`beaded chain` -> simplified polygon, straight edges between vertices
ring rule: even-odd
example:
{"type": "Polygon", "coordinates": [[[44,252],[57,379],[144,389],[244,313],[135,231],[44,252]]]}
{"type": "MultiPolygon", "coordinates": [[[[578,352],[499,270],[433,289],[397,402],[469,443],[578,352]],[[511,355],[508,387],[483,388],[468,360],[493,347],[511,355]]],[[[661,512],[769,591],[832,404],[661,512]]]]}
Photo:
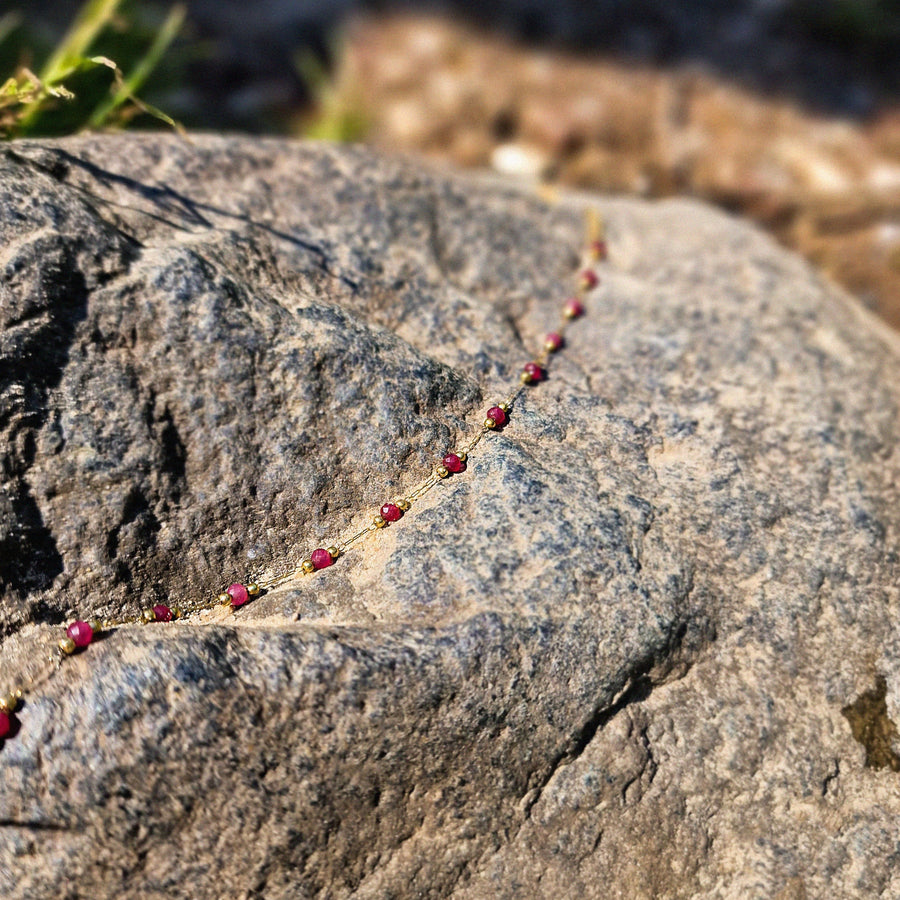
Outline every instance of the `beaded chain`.
{"type": "Polygon", "coordinates": [[[190,601],[180,606],[171,606],[160,603],[142,610],[139,616],[119,618],[93,618],[71,622],[48,658],[48,668],[26,680],[24,684],[0,696],[0,739],[7,738],[17,727],[15,712],[22,706],[25,696],[50,679],[67,658],[86,649],[97,634],[133,625],[169,622],[222,605],[234,610],[261,595],[300,576],[308,575],[330,566],[365,536],[400,520],[411,507],[441,481],[465,470],[468,457],[485,436],[507,424],[514,404],[525,389],[546,379],[549,359],[564,346],[564,336],[567,324],[585,314],[584,296],[600,283],[594,265],[606,258],[607,251],[601,220],[594,210],[589,210],[585,262],[577,273],[575,292],[563,303],[559,328],[546,335],[541,352],[522,367],[519,384],[503,399],[488,408],[481,424],[469,440],[444,456],[427,477],[402,496],[382,505],[369,524],[330,546],[313,550],[298,566],[275,576],[242,584],[233,583],[214,599],[190,601]]]}

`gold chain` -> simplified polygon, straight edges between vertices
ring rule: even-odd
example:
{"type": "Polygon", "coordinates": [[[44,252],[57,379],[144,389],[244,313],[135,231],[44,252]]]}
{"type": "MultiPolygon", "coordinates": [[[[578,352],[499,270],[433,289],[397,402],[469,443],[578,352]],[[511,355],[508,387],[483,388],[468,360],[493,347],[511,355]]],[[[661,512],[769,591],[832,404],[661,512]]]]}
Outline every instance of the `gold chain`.
{"type": "Polygon", "coordinates": [[[503,426],[515,404],[528,385],[543,380],[549,359],[563,346],[568,323],[584,314],[584,298],[600,282],[590,264],[606,259],[606,251],[602,222],[594,209],[587,211],[587,266],[578,272],[574,294],[563,305],[559,327],[548,335],[541,352],[523,367],[519,385],[503,399],[488,409],[487,415],[470,439],[444,456],[429,475],[391,503],[384,504],[369,524],[336,541],[333,545],[315,550],[298,565],[284,572],[243,585],[233,584],[214,599],[187,602],[174,608],[161,604],[143,610],[139,616],[82,620],[71,623],[47,660],[48,667],[0,696],[0,738],[5,737],[11,726],[10,717],[21,704],[26,695],[50,679],[68,657],[87,647],[95,634],[135,625],[170,621],[221,606],[236,609],[255,596],[330,565],[366,536],[398,520],[417,502],[447,477],[464,470],[467,459],[485,436],[503,426]]]}

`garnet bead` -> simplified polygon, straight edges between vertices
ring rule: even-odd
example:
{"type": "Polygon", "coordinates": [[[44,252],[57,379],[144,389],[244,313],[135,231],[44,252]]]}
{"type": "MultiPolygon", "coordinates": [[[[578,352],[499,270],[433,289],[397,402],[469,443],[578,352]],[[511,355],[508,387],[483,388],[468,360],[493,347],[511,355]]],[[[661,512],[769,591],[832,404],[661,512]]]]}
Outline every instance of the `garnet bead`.
{"type": "Polygon", "coordinates": [[[564,314],[566,318],[573,319],[584,315],[585,309],[582,303],[576,298],[571,298],[566,303],[564,307],[564,314]]]}
{"type": "Polygon", "coordinates": [[[402,515],[402,510],[396,504],[390,503],[386,503],[381,508],[380,513],[383,519],[388,522],[394,522],[400,519],[402,515]]]}
{"type": "Polygon", "coordinates": [[[464,467],[464,463],[456,453],[449,453],[443,457],[442,462],[443,466],[451,473],[457,473],[462,471],[464,467]]]}
{"type": "Polygon", "coordinates": [[[166,605],[162,604],[158,604],[153,606],[152,610],[156,621],[161,622],[167,622],[173,620],[173,614],[171,609],[166,605]]]}
{"type": "Polygon", "coordinates": [[[486,417],[494,422],[495,426],[499,427],[506,423],[507,417],[505,412],[500,406],[494,406],[487,410],[486,417]]]}
{"type": "Polygon", "coordinates": [[[556,352],[562,347],[563,341],[562,336],[559,334],[554,332],[547,335],[545,339],[545,348],[551,352],[556,352]]]}
{"type": "Polygon", "coordinates": [[[4,711],[0,711],[0,738],[6,737],[9,733],[11,729],[11,721],[8,713],[4,711]]]}
{"type": "Polygon", "coordinates": [[[88,622],[78,620],[69,625],[66,632],[67,636],[71,639],[78,648],[82,648],[86,647],[90,644],[93,637],[93,630],[88,622]]]}
{"type": "Polygon", "coordinates": [[[231,585],[226,589],[225,593],[231,597],[232,606],[237,607],[243,605],[248,601],[249,597],[248,591],[244,585],[235,583],[231,585]]]}
{"type": "Polygon", "coordinates": [[[538,382],[542,380],[544,376],[544,373],[542,369],[537,363],[529,362],[523,368],[523,378],[528,383],[538,382]]]}
{"type": "Polygon", "coordinates": [[[595,272],[590,269],[586,269],[579,275],[579,283],[584,289],[589,290],[597,286],[599,279],[595,272]]]}
{"type": "Polygon", "coordinates": [[[310,557],[314,567],[317,569],[321,569],[332,565],[334,560],[328,550],[323,548],[320,548],[313,551],[310,557]]]}
{"type": "Polygon", "coordinates": [[[591,242],[589,250],[591,257],[595,260],[605,260],[607,256],[607,245],[605,241],[601,240],[595,240],[591,242]]]}

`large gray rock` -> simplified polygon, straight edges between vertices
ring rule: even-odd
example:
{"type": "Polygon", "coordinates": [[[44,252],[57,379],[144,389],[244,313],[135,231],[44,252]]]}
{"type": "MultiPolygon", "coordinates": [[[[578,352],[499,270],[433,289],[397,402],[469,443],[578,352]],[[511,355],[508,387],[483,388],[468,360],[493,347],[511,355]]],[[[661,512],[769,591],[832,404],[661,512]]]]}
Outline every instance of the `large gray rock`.
{"type": "MultiPolygon", "coordinates": [[[[234,615],[120,630],[75,657],[29,698],[0,754],[0,892],[7,898],[80,897],[895,897],[900,895],[898,581],[900,340],[748,226],[695,204],[603,201],[613,251],[604,279],[547,383],[525,394],[508,427],[479,446],[466,473],[439,485],[397,525],[377,533],[332,568],[268,594],[234,615]]],[[[150,602],[212,596],[230,582],[277,570],[353,529],[471,431],[552,323],[580,242],[582,198],[547,207],[527,191],[472,177],[447,176],[353,150],[238,139],[131,136],[10,145],[0,157],[2,513],[0,520],[4,681],[34,670],[72,615],[134,613],[150,602]]]]}

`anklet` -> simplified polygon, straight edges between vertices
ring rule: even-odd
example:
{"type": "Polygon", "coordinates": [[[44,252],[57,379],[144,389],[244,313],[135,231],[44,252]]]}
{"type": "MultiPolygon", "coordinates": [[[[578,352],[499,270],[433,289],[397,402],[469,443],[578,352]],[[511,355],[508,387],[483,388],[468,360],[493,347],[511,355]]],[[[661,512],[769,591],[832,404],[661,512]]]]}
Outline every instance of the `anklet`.
{"type": "Polygon", "coordinates": [[[399,521],[421,498],[442,481],[465,471],[469,456],[488,433],[500,430],[508,423],[514,405],[524,390],[546,379],[550,358],[563,348],[566,328],[569,322],[585,314],[584,299],[600,282],[592,265],[606,259],[606,246],[599,217],[594,211],[588,211],[588,235],[584,267],[577,273],[575,291],[562,305],[560,326],[546,335],[541,352],[523,366],[518,385],[501,400],[487,409],[483,421],[469,440],[443,456],[427,477],[401,496],[383,504],[372,517],[370,523],[329,546],[315,549],[298,565],[280,574],[242,584],[234,582],[214,599],[187,602],[175,607],[160,603],[143,610],[139,616],[117,618],[90,618],[70,623],[47,660],[47,668],[12,689],[0,694],[0,739],[7,738],[17,730],[16,711],[22,707],[26,698],[55,674],[66,659],[88,647],[97,634],[135,625],[170,622],[220,605],[235,610],[264,593],[293,580],[331,566],[367,535],[399,521]]]}

